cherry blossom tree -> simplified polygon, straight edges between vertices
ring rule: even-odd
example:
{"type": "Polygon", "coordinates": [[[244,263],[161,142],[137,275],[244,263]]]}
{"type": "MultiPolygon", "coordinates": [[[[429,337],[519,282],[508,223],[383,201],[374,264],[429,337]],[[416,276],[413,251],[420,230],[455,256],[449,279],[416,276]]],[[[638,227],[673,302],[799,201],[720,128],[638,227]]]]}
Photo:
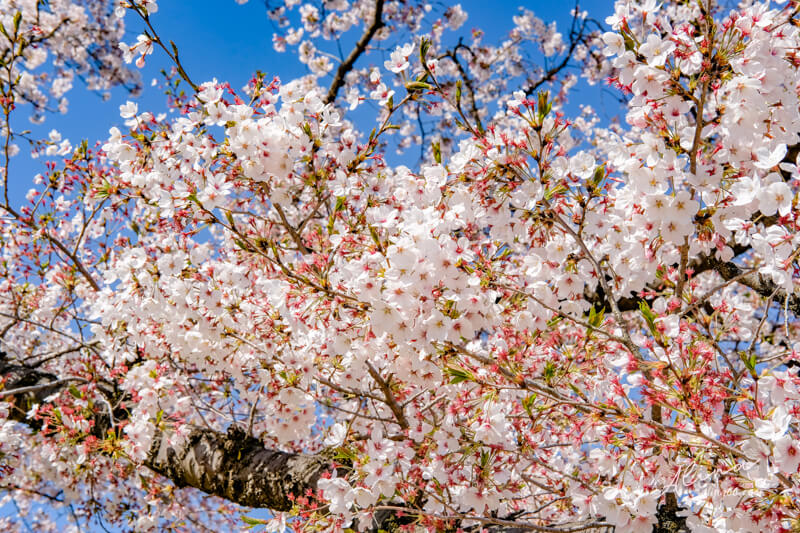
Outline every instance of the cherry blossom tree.
{"type": "Polygon", "coordinates": [[[4,530],[79,530],[87,523],[124,530],[411,531],[798,531],[800,527],[800,336],[798,165],[800,122],[800,1],[620,0],[598,21],[576,6],[568,29],[548,24],[526,9],[512,12],[514,28],[501,43],[487,44],[480,29],[464,32],[465,8],[418,0],[267,1],[276,51],[296,54],[309,73],[291,81],[256,72],[245,88],[194,78],[181,62],[178,46],[159,33],[156,0],[3,0],[0,4],[0,92],[4,133],[0,230],[0,492],[20,513],[0,518],[4,530]],[[158,53],[174,65],[166,86],[173,113],[160,115],[129,102],[119,109],[125,125],[98,144],[72,144],[57,133],[38,140],[14,128],[17,115],[46,120],[47,111],[67,107],[64,95],[78,76],[90,90],[139,86],[137,70],[158,53]],[[601,121],[591,107],[569,116],[570,91],[578,82],[615,93],[622,107],[619,121],[601,121]],[[21,203],[8,194],[22,146],[51,160],[21,203]]]}

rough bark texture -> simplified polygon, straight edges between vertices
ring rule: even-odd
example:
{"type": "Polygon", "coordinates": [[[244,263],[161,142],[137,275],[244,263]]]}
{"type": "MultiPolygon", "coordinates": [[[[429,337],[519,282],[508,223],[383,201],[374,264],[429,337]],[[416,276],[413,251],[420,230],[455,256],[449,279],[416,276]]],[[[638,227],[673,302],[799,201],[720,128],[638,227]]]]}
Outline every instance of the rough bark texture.
{"type": "Polygon", "coordinates": [[[653,529],[653,533],[689,533],[690,531],[687,526],[685,517],[681,517],[678,513],[681,511],[674,493],[667,493],[665,504],[659,506],[657,516],[658,522],[653,529]]]}
{"type": "Polygon", "coordinates": [[[179,487],[190,486],[244,506],[266,508],[278,511],[289,511],[293,504],[289,496],[302,496],[309,490],[314,489],[321,474],[332,470],[331,462],[318,456],[301,455],[266,449],[258,440],[248,436],[238,427],[232,425],[226,435],[200,427],[191,432],[183,445],[171,447],[165,434],[159,434],[153,444],[145,464],[153,470],[170,479],[179,487]]]}

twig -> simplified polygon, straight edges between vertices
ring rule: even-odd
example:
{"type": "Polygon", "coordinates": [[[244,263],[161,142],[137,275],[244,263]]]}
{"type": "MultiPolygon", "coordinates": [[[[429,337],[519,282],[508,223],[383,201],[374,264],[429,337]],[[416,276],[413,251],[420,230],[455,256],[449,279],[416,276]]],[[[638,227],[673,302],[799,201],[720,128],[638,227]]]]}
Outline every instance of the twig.
{"type": "Polygon", "coordinates": [[[395,399],[389,381],[383,379],[378,371],[367,360],[366,365],[370,374],[378,384],[385,398],[385,402],[392,412],[401,428],[406,429],[410,426],[409,425],[402,408],[395,399]]]}

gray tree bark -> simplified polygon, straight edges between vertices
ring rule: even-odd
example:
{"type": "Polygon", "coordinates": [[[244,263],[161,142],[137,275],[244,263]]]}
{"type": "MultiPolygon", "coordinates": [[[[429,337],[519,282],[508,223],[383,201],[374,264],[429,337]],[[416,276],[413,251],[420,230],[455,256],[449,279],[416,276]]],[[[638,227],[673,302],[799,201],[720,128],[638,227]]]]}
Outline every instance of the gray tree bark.
{"type": "Polygon", "coordinates": [[[226,434],[199,427],[191,432],[184,444],[176,447],[169,444],[167,435],[160,433],[156,437],[144,465],[171,480],[179,487],[189,486],[244,506],[284,511],[291,510],[293,503],[291,497],[304,496],[307,491],[315,489],[318,480],[323,473],[332,471],[333,467],[328,459],[318,456],[294,454],[264,448],[260,441],[249,436],[239,427],[231,426],[226,434]]]}

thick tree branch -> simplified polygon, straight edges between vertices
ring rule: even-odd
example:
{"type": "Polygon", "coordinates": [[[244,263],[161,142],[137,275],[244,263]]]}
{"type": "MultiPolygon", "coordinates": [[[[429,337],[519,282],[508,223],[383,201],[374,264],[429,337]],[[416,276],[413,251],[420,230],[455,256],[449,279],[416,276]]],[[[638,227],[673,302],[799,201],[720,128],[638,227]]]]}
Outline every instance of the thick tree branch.
{"type": "Polygon", "coordinates": [[[226,434],[202,428],[193,429],[182,445],[170,445],[167,434],[161,433],[156,436],[145,464],[149,468],[171,480],[179,487],[189,486],[247,507],[268,508],[277,511],[289,511],[294,504],[290,496],[304,496],[310,490],[315,490],[318,480],[323,473],[332,471],[333,467],[329,460],[320,456],[302,455],[266,449],[260,441],[247,435],[245,431],[232,424],[226,434]]]}
{"type": "MultiPolygon", "coordinates": [[[[317,481],[322,474],[333,470],[333,465],[327,458],[289,453],[266,449],[260,441],[248,436],[244,430],[232,425],[226,434],[196,427],[180,444],[170,444],[170,434],[163,432],[157,432],[144,465],[171,480],[179,487],[189,486],[244,506],[266,508],[278,511],[289,511],[293,505],[289,495],[302,496],[309,490],[315,490],[317,481]]],[[[0,376],[5,384],[2,400],[12,402],[9,418],[28,425],[37,430],[41,427],[40,423],[28,417],[27,413],[33,405],[46,403],[51,396],[68,386],[70,379],[58,379],[55,375],[22,365],[7,363],[3,354],[0,358],[0,376]]],[[[107,429],[112,426],[107,411],[99,410],[93,416],[92,435],[103,438],[107,429]]],[[[118,408],[113,415],[118,418],[127,417],[127,411],[118,408]]]]}
{"type": "Polygon", "coordinates": [[[718,273],[721,277],[727,281],[735,279],[741,284],[750,288],[762,296],[767,297],[773,296],[776,301],[785,302],[788,309],[792,311],[796,316],[800,316],[800,298],[796,293],[788,294],[777,285],[772,279],[757,272],[746,273],[746,271],[731,261],[724,262],[714,257],[708,257],[706,260],[709,266],[718,273]]]}
{"type": "Polygon", "coordinates": [[[0,399],[14,395],[19,395],[32,392],[36,392],[44,389],[51,390],[67,383],[87,383],[86,379],[74,377],[68,377],[66,378],[58,379],[54,381],[46,381],[42,383],[0,391],[0,399]]]}
{"type": "Polygon", "coordinates": [[[0,378],[3,384],[3,393],[0,397],[0,401],[11,402],[12,408],[9,413],[10,419],[25,423],[33,426],[33,421],[26,419],[29,408],[38,403],[43,403],[44,399],[58,391],[66,385],[66,381],[60,380],[54,375],[49,373],[40,371],[35,368],[11,363],[7,361],[7,357],[5,353],[0,352],[0,378]],[[8,392],[14,391],[13,395],[8,392]]]}

